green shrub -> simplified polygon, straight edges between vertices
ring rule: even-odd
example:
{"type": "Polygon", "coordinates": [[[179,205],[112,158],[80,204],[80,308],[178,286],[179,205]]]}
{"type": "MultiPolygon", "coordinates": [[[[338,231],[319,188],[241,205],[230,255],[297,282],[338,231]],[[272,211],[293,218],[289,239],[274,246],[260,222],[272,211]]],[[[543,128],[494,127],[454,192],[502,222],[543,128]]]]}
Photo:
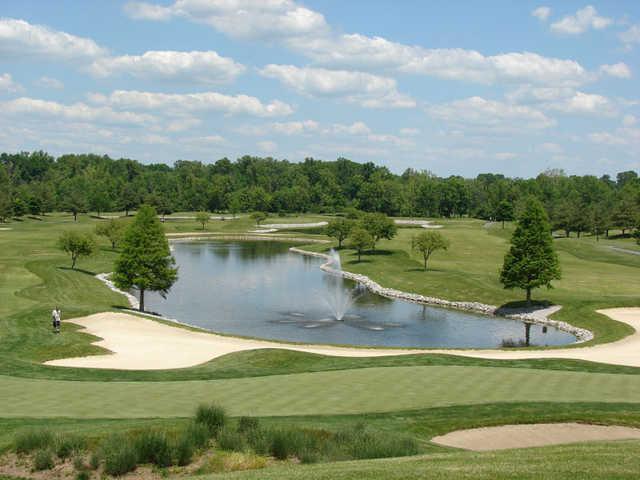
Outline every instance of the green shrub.
{"type": "Polygon", "coordinates": [[[101,453],[97,451],[93,451],[89,459],[89,465],[92,470],[97,470],[100,466],[102,459],[101,453]]]}
{"type": "Polygon", "coordinates": [[[217,436],[218,432],[226,425],[227,417],[225,410],[221,407],[213,404],[211,405],[200,405],[197,409],[195,419],[196,423],[206,426],[211,436],[217,436]]]}
{"type": "Polygon", "coordinates": [[[57,456],[62,459],[65,459],[71,456],[75,452],[83,451],[86,447],[86,441],[83,437],[73,434],[58,434],[55,438],[55,451],[57,456]]]}
{"type": "Polygon", "coordinates": [[[102,455],[104,459],[105,467],[104,472],[109,475],[116,476],[123,475],[136,469],[137,465],[137,453],[135,447],[130,439],[124,436],[119,435],[110,437],[106,440],[102,447],[102,455]]]}
{"type": "Polygon", "coordinates": [[[29,429],[17,433],[14,439],[16,453],[29,453],[35,450],[47,448],[53,444],[54,436],[50,430],[46,429],[29,429]]]}
{"type": "Polygon", "coordinates": [[[146,430],[139,434],[135,439],[134,444],[137,456],[138,463],[149,463],[161,467],[166,467],[172,465],[172,452],[165,433],[155,430],[146,430]]]}
{"type": "Polygon", "coordinates": [[[75,479],[78,480],[90,480],[90,476],[89,472],[85,471],[81,471],[77,473],[75,479]]]}
{"type": "Polygon", "coordinates": [[[227,427],[219,431],[218,437],[218,445],[221,449],[225,450],[241,452],[247,450],[247,442],[244,435],[240,432],[227,427]]]}
{"type": "Polygon", "coordinates": [[[185,466],[191,463],[193,456],[195,452],[195,447],[193,439],[188,435],[184,432],[176,441],[173,447],[175,463],[180,466],[185,466]]]}
{"type": "Polygon", "coordinates": [[[79,455],[75,455],[72,461],[73,466],[76,471],[83,471],[87,469],[87,467],[84,462],[84,459],[79,455]]]}
{"type": "Polygon", "coordinates": [[[254,432],[260,428],[259,421],[257,418],[244,416],[239,419],[237,429],[239,432],[247,434],[251,432],[254,432]]]}
{"type": "Polygon", "coordinates": [[[281,429],[269,430],[266,434],[268,441],[269,448],[268,453],[278,459],[283,460],[295,455],[299,457],[302,452],[314,451],[319,449],[318,437],[312,435],[310,431],[290,428],[288,429],[281,429]]]}
{"type": "Polygon", "coordinates": [[[386,458],[413,455],[419,453],[419,446],[415,439],[411,437],[395,434],[371,431],[361,426],[357,426],[352,428],[344,430],[336,434],[335,440],[339,445],[339,450],[345,452],[350,458],[357,459],[386,458]]]}
{"type": "Polygon", "coordinates": [[[193,422],[188,425],[184,431],[184,436],[189,437],[195,448],[198,449],[204,448],[208,446],[211,436],[208,427],[200,423],[193,422]]]}
{"type": "Polygon", "coordinates": [[[53,455],[50,449],[40,449],[35,452],[33,463],[34,463],[34,470],[38,471],[48,470],[54,467],[53,455]]]}

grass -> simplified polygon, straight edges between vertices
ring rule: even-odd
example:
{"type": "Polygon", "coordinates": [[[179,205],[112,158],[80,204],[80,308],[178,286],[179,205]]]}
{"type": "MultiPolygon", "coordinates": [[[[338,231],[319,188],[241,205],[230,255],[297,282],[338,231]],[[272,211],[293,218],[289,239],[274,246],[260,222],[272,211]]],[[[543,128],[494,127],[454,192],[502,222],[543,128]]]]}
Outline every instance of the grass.
{"type": "Polygon", "coordinates": [[[433,454],[403,458],[340,462],[314,465],[284,465],[268,469],[194,477],[203,480],[225,479],[248,480],[371,480],[383,478],[387,480],[404,480],[408,478],[417,478],[431,480],[469,479],[478,480],[537,480],[630,479],[636,479],[640,466],[640,459],[637,454],[640,441],[626,441],[549,447],[541,448],[482,453],[462,452],[433,454]]]}
{"type": "Polygon", "coordinates": [[[388,367],[207,381],[171,382],[76,382],[37,380],[0,376],[0,409],[5,417],[143,418],[148,417],[177,417],[189,415],[199,403],[216,401],[232,415],[269,416],[339,414],[419,409],[428,407],[461,404],[478,404],[490,402],[547,401],[637,402],[640,395],[640,376],[632,375],[489,367],[424,366],[420,367],[388,367]]]}

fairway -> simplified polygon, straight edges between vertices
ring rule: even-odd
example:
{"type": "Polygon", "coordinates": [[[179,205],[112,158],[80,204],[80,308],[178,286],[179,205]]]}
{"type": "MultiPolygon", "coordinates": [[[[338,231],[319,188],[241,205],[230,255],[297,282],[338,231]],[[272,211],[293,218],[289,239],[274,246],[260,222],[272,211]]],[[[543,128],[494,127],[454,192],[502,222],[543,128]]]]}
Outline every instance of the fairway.
{"type": "Polygon", "coordinates": [[[38,380],[0,377],[0,409],[5,417],[141,418],[189,416],[199,403],[215,401],[225,406],[232,415],[281,416],[322,414],[327,415],[410,410],[430,407],[498,402],[541,401],[576,402],[636,402],[640,396],[640,376],[520,369],[452,366],[448,367],[408,367],[378,368],[206,381],[174,382],[75,382],[38,380]]]}

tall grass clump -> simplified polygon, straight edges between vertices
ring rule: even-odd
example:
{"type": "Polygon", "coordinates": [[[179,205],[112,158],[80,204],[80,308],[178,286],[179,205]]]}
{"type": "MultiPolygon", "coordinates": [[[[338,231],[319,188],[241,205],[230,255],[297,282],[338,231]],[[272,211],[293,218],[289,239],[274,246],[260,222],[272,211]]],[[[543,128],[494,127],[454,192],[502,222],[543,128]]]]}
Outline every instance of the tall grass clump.
{"type": "Polygon", "coordinates": [[[209,428],[201,423],[197,423],[194,421],[187,426],[183,432],[183,436],[188,438],[192,442],[195,449],[200,449],[204,448],[208,446],[211,438],[209,428]]]}
{"type": "Polygon", "coordinates": [[[338,450],[345,453],[349,458],[356,459],[387,458],[414,455],[419,453],[419,445],[415,439],[407,436],[376,431],[372,431],[368,429],[363,425],[358,425],[341,431],[336,434],[333,440],[338,445],[338,450]]]}
{"type": "Polygon", "coordinates": [[[16,453],[29,453],[35,450],[48,448],[54,443],[54,435],[49,429],[29,429],[18,432],[14,439],[16,453]]]}
{"type": "Polygon", "coordinates": [[[215,404],[209,405],[201,405],[196,409],[195,422],[207,427],[211,436],[217,437],[218,434],[227,422],[227,415],[225,409],[215,404]]]}
{"type": "Polygon", "coordinates": [[[219,431],[217,443],[219,447],[224,450],[242,452],[247,449],[247,441],[243,433],[238,430],[232,429],[230,427],[226,427],[219,431]]]}
{"type": "Polygon", "coordinates": [[[135,446],[129,437],[121,435],[115,435],[107,439],[103,444],[101,453],[104,460],[104,470],[106,474],[114,476],[121,476],[136,469],[137,465],[137,454],[135,446]]]}
{"type": "Polygon", "coordinates": [[[86,448],[86,442],[85,438],[78,435],[65,433],[56,434],[54,445],[56,455],[60,458],[63,459],[69,458],[72,454],[82,451],[86,448]]]}
{"type": "Polygon", "coordinates": [[[53,454],[50,449],[44,448],[36,451],[33,462],[35,472],[36,471],[40,471],[52,469],[54,465],[53,454]]]}
{"type": "Polygon", "coordinates": [[[190,464],[193,458],[196,448],[193,439],[184,432],[175,442],[173,445],[174,459],[176,464],[180,466],[185,466],[190,464]]]}
{"type": "Polygon", "coordinates": [[[134,440],[134,446],[138,463],[148,463],[153,464],[159,467],[169,467],[172,463],[172,449],[165,433],[157,430],[145,430],[136,436],[134,440]]]}

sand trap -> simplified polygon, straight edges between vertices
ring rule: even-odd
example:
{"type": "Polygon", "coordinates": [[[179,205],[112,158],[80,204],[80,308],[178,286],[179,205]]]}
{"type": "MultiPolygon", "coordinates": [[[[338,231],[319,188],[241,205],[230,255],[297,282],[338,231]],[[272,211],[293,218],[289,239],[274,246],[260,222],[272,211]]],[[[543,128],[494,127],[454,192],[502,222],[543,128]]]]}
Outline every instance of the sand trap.
{"type": "Polygon", "coordinates": [[[91,368],[133,370],[149,370],[183,368],[197,365],[230,353],[247,350],[270,348],[280,348],[336,356],[363,357],[419,353],[419,350],[406,350],[351,348],[307,345],[303,346],[223,336],[205,332],[199,332],[160,323],[156,321],[124,313],[106,312],[66,321],[83,326],[86,332],[103,339],[93,343],[110,351],[111,354],[62,359],[46,362],[48,365],[91,368]]]}
{"type": "Polygon", "coordinates": [[[613,319],[627,324],[634,328],[635,332],[621,340],[589,347],[575,348],[566,348],[543,350],[431,350],[432,353],[445,353],[478,358],[495,359],[523,359],[542,358],[575,359],[603,363],[640,367],[640,308],[616,308],[597,311],[613,319]]]}
{"type": "Polygon", "coordinates": [[[96,344],[114,353],[110,354],[54,360],[45,363],[58,366],[132,370],[145,370],[183,368],[200,364],[229,353],[247,350],[267,348],[279,348],[334,356],[367,357],[401,355],[421,353],[442,353],[479,358],[500,359],[553,358],[573,359],[632,366],[640,366],[640,308],[619,308],[599,311],[614,319],[631,325],[637,332],[620,341],[591,347],[566,349],[513,351],[508,350],[392,349],[348,348],[317,345],[297,345],[275,342],[245,339],[189,330],[175,326],[168,325],[130,314],[107,312],[71,320],[71,322],[83,326],[86,332],[101,338],[96,344]]]}
{"type": "Polygon", "coordinates": [[[445,435],[435,437],[430,441],[440,445],[476,451],[483,451],[534,447],[582,442],[640,439],[640,429],[620,426],[607,426],[570,423],[550,424],[511,425],[454,431],[445,435]]]}

